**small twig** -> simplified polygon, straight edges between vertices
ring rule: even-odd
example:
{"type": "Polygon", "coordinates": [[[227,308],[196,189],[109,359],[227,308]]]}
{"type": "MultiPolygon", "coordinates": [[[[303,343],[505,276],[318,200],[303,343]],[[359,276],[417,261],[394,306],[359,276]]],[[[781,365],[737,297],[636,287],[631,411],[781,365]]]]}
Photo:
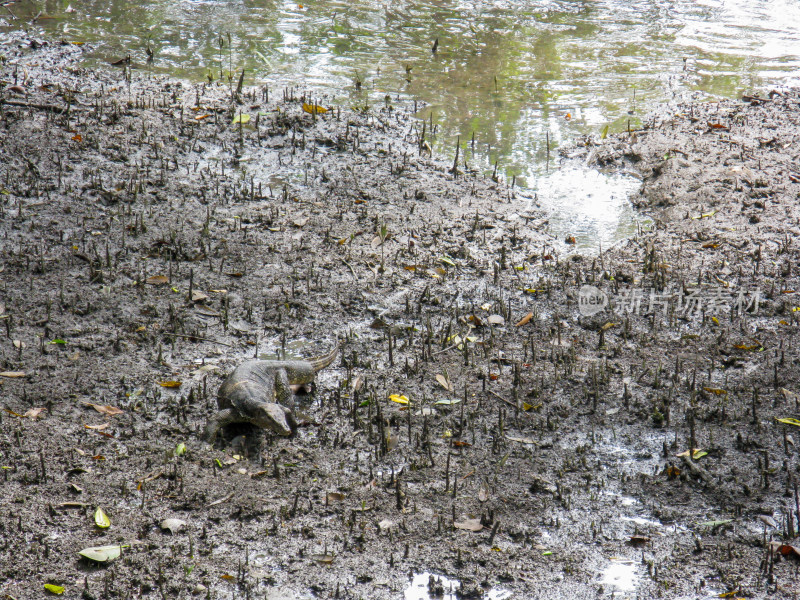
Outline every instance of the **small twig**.
{"type": "Polygon", "coordinates": [[[516,409],[520,408],[512,402],[504,398],[495,392],[491,390],[487,390],[487,392],[508,405],[516,409]]]}
{"type": "Polygon", "coordinates": [[[229,500],[234,496],[234,492],[230,492],[229,494],[224,497],[212,502],[207,505],[209,508],[213,506],[221,504],[228,501],[229,500]]]}
{"type": "Polygon", "coordinates": [[[234,345],[223,342],[195,335],[184,334],[180,334],[168,332],[164,332],[163,335],[182,338],[187,339],[194,341],[203,341],[223,345],[229,347],[234,347],[234,345]]]}
{"type": "Polygon", "coordinates": [[[358,279],[353,267],[350,263],[343,259],[342,260],[342,261],[349,269],[354,279],[358,279]]]}

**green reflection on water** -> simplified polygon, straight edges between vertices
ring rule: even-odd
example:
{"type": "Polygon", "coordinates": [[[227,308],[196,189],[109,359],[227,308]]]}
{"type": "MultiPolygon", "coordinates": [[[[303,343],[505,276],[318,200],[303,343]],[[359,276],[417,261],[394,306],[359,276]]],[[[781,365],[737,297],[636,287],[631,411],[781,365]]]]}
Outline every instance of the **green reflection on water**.
{"type": "Polygon", "coordinates": [[[152,71],[198,80],[247,68],[246,84],[295,85],[314,91],[323,101],[345,105],[382,102],[385,93],[421,99],[429,105],[419,116],[432,119],[437,131],[431,140],[437,152],[452,155],[458,135],[470,166],[485,170],[498,162],[502,174],[524,176],[532,183],[547,174],[545,136],[551,140],[551,166],[555,161],[554,147],[579,135],[596,134],[608,123],[612,132],[625,130],[628,120],[640,118],[658,102],[674,100],[693,92],[705,97],[732,97],[778,78],[790,79],[800,66],[800,6],[792,0],[566,0],[511,2],[484,0],[367,1],[356,0],[284,2],[261,0],[148,1],[102,0],[76,1],[68,14],[70,0],[22,1],[10,6],[23,19],[41,13],[37,26],[64,40],[94,42],[87,61],[97,63],[128,55],[144,71],[148,42],[156,51],[152,71]],[[439,39],[437,54],[430,52],[435,39],[439,39]]]}

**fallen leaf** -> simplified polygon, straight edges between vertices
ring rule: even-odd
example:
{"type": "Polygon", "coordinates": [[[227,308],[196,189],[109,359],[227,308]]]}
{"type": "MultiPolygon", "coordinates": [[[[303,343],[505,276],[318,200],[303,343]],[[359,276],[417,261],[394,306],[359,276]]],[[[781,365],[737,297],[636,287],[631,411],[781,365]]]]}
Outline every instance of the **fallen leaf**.
{"type": "Polygon", "coordinates": [[[704,387],[703,390],[718,396],[727,396],[728,394],[727,390],[716,388],[704,387]]]}
{"type": "Polygon", "coordinates": [[[488,484],[485,479],[481,483],[479,488],[477,497],[480,502],[485,502],[488,500],[490,492],[488,484]]]}
{"type": "Polygon", "coordinates": [[[792,425],[800,427],[800,420],[792,418],[776,418],[777,421],[785,424],[792,425]]]}
{"type": "Polygon", "coordinates": [[[102,423],[104,424],[94,425],[90,425],[86,424],[83,426],[87,429],[94,430],[102,430],[108,427],[110,423],[102,423]]]}
{"type": "Polygon", "coordinates": [[[25,412],[23,416],[30,418],[34,420],[40,416],[43,412],[47,410],[45,407],[39,407],[35,408],[32,408],[25,412]]]}
{"type": "Polygon", "coordinates": [[[155,275],[149,277],[145,280],[147,284],[152,285],[163,285],[167,284],[169,280],[166,276],[162,275],[155,275]]]}
{"type": "Polygon", "coordinates": [[[636,547],[642,546],[650,542],[650,538],[645,536],[639,535],[635,535],[630,537],[628,543],[633,546],[636,547]]]}
{"type": "Polygon", "coordinates": [[[489,324],[496,325],[504,325],[505,323],[505,319],[500,315],[494,314],[487,317],[487,321],[489,324]]]}
{"type": "Polygon", "coordinates": [[[59,586],[54,584],[48,584],[43,584],[46,591],[53,594],[60,595],[64,593],[65,589],[63,586],[59,586]]]}
{"type": "Polygon", "coordinates": [[[90,407],[94,409],[98,412],[105,415],[112,416],[125,413],[122,409],[115,407],[107,405],[100,405],[92,403],[84,402],[83,404],[90,407]]]}
{"type": "Polygon", "coordinates": [[[79,134],[75,134],[71,139],[76,142],[81,142],[82,140],[82,136],[79,134]]]}
{"type": "MultiPolygon", "coordinates": [[[[707,455],[708,454],[706,451],[698,449],[694,449],[692,456],[692,460],[697,460],[707,455]]],[[[689,457],[689,450],[680,453],[675,456],[677,457],[689,457]]]]}
{"type": "Polygon", "coordinates": [[[453,399],[443,398],[433,403],[436,405],[443,405],[445,406],[450,405],[454,405],[462,401],[460,400],[462,399],[453,399]]]}
{"type": "Polygon", "coordinates": [[[109,528],[111,524],[110,520],[104,511],[98,506],[94,514],[94,518],[96,525],[100,528],[104,529],[109,528]]]}
{"type": "Polygon", "coordinates": [[[109,562],[114,560],[119,557],[123,548],[128,548],[128,545],[111,545],[109,546],[102,546],[85,548],[77,553],[82,556],[90,560],[97,562],[109,562]]]}
{"type": "Polygon", "coordinates": [[[246,113],[241,113],[237,115],[236,115],[231,123],[236,124],[245,124],[249,123],[250,119],[250,115],[246,113]]]}
{"type": "Polygon", "coordinates": [[[734,519],[729,519],[725,520],[715,520],[698,523],[699,526],[713,527],[717,527],[731,523],[734,519]]]}
{"type": "Polygon", "coordinates": [[[435,377],[436,381],[447,391],[452,392],[453,390],[452,386],[448,379],[438,373],[435,377]]]}
{"type": "Polygon", "coordinates": [[[477,532],[481,531],[484,528],[480,520],[481,519],[466,519],[466,520],[459,522],[454,523],[454,527],[460,529],[468,531],[477,532]]]}
{"type": "Polygon", "coordinates": [[[327,113],[329,109],[318,105],[306,103],[304,102],[302,106],[303,111],[310,114],[323,114],[327,113]]]}
{"type": "Polygon", "coordinates": [[[163,530],[169,530],[173,535],[181,529],[186,524],[184,520],[173,518],[169,518],[164,520],[160,523],[160,528],[163,530]]]}
{"type": "Polygon", "coordinates": [[[198,290],[192,290],[191,301],[195,303],[205,301],[210,297],[208,295],[198,290]]]}
{"type": "Polygon", "coordinates": [[[160,386],[167,388],[177,388],[181,386],[183,382],[175,380],[171,380],[169,381],[164,381],[158,382],[160,386]]]}
{"type": "Polygon", "coordinates": [[[305,226],[308,222],[310,217],[306,216],[293,221],[293,225],[296,227],[301,228],[305,226]]]}
{"type": "Polygon", "coordinates": [[[347,498],[345,494],[338,492],[328,492],[326,495],[326,503],[329,504],[336,502],[340,502],[347,498]]]}
{"type": "Polygon", "coordinates": [[[195,311],[199,314],[206,316],[213,317],[219,317],[220,313],[213,309],[204,305],[199,305],[195,307],[195,311]]]}
{"type": "Polygon", "coordinates": [[[316,554],[312,555],[312,559],[316,562],[323,564],[328,564],[326,565],[332,564],[333,560],[334,560],[334,556],[329,554],[316,554]]]}
{"type": "Polygon", "coordinates": [[[407,405],[409,404],[409,399],[404,395],[392,394],[388,397],[392,401],[400,404],[407,405]]]}
{"type": "Polygon", "coordinates": [[[800,558],[800,547],[788,544],[781,544],[777,542],[772,542],[773,550],[784,556],[794,556],[800,558]]]}
{"type": "Polygon", "coordinates": [[[182,442],[177,444],[173,452],[176,457],[184,456],[186,454],[187,450],[185,443],[182,442]]]}
{"type": "Polygon", "coordinates": [[[517,322],[515,326],[518,327],[524,326],[526,324],[532,319],[534,313],[530,312],[522,318],[519,322],[517,322]]]}
{"type": "Polygon", "coordinates": [[[26,373],[25,372],[15,371],[3,371],[5,372],[0,372],[0,377],[13,378],[18,378],[25,377],[26,373]]]}

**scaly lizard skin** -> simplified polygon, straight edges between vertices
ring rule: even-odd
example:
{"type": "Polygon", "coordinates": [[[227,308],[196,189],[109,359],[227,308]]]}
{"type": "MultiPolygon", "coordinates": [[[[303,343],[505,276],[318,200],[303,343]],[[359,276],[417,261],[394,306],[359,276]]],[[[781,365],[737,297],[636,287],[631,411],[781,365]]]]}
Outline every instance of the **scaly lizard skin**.
{"type": "Polygon", "coordinates": [[[312,382],[316,373],[333,362],[339,351],[338,345],[331,352],[321,357],[305,360],[253,360],[245,362],[235,369],[219,388],[218,395],[218,406],[220,410],[209,419],[203,436],[212,443],[220,428],[235,422],[247,422],[282,436],[289,436],[295,431],[296,425],[292,411],[285,405],[290,403],[292,396],[291,385],[306,384],[312,382]]]}

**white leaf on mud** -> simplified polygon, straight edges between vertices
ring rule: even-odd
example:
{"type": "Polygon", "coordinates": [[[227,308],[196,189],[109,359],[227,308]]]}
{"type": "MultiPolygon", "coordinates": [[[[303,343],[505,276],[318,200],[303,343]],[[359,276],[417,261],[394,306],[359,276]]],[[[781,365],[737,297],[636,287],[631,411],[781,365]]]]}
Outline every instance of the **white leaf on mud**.
{"type": "Polygon", "coordinates": [[[130,546],[110,545],[112,546],[102,546],[86,548],[78,552],[80,555],[90,560],[98,562],[109,562],[114,560],[120,556],[122,548],[126,548],[130,546]]]}
{"type": "Polygon", "coordinates": [[[466,519],[465,521],[459,522],[454,523],[454,527],[467,531],[478,532],[483,529],[480,519],[466,519]]]}
{"type": "Polygon", "coordinates": [[[480,487],[478,491],[478,499],[480,502],[484,502],[488,500],[490,491],[487,483],[485,479],[481,483],[480,487]]]}
{"type": "Polygon", "coordinates": [[[45,407],[38,407],[36,408],[32,408],[26,411],[22,416],[30,418],[34,420],[39,417],[43,412],[47,410],[45,407]]]}
{"type": "Polygon", "coordinates": [[[378,527],[382,533],[383,532],[387,531],[396,525],[394,522],[388,519],[384,519],[378,523],[378,527]]]}
{"type": "Polygon", "coordinates": [[[178,532],[181,528],[185,526],[185,521],[179,519],[173,518],[169,518],[164,520],[160,523],[160,528],[163,530],[169,530],[173,535],[178,532]]]}
{"type": "Polygon", "coordinates": [[[307,224],[309,220],[309,216],[304,216],[293,221],[293,225],[296,227],[301,228],[307,224]]]}
{"type": "Polygon", "coordinates": [[[487,322],[493,325],[503,325],[505,324],[505,320],[501,315],[493,314],[494,315],[490,315],[487,319],[487,322]]]}

